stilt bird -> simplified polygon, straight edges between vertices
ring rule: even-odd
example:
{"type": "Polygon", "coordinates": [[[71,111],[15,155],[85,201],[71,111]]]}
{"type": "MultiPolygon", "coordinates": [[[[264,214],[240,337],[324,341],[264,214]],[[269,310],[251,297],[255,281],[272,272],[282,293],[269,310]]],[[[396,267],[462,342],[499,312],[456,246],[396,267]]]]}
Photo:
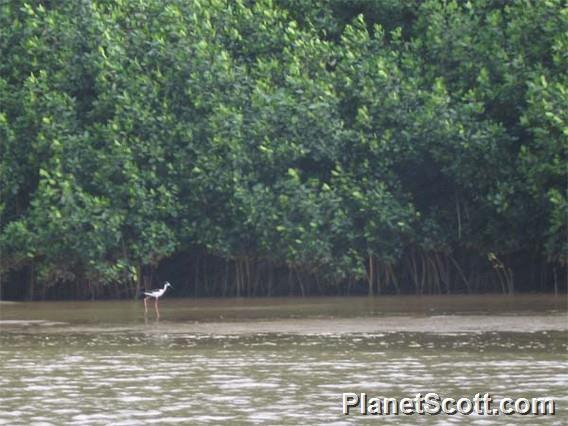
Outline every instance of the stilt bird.
{"type": "Polygon", "coordinates": [[[147,291],[143,292],[144,300],[145,313],[146,315],[148,310],[147,307],[147,300],[151,298],[155,298],[155,307],[157,318],[161,317],[160,316],[159,311],[159,298],[164,295],[168,287],[174,288],[170,283],[166,281],[162,289],[157,289],[146,292],[147,291]]]}

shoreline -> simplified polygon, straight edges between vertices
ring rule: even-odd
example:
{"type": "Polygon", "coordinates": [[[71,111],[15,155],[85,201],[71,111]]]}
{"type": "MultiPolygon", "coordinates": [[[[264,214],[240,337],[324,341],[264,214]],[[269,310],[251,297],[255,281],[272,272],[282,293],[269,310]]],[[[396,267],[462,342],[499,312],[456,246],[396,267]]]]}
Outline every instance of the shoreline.
{"type": "Polygon", "coordinates": [[[123,324],[102,323],[94,324],[77,324],[45,320],[0,320],[0,331],[15,331],[29,333],[81,333],[85,332],[108,333],[150,333],[174,335],[194,334],[215,336],[236,335],[280,334],[301,335],[339,335],[385,333],[426,333],[431,334],[508,332],[512,333],[559,332],[568,331],[568,322],[564,313],[541,315],[450,315],[418,316],[393,316],[342,318],[313,318],[264,320],[198,322],[194,321],[176,322],[165,319],[157,321],[150,315],[146,323],[142,317],[139,322],[123,324]]]}

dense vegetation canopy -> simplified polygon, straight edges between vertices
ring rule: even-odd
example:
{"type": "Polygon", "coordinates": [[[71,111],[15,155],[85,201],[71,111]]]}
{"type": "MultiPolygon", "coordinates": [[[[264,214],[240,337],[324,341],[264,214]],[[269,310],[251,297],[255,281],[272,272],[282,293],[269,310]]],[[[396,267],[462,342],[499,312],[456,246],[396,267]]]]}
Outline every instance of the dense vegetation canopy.
{"type": "Polygon", "coordinates": [[[0,270],[3,294],[13,297],[126,296],[163,278],[178,283],[178,294],[252,295],[362,292],[437,292],[545,290],[564,286],[567,260],[568,10],[563,0],[394,1],[214,0],[7,0],[0,3],[0,270]]]}

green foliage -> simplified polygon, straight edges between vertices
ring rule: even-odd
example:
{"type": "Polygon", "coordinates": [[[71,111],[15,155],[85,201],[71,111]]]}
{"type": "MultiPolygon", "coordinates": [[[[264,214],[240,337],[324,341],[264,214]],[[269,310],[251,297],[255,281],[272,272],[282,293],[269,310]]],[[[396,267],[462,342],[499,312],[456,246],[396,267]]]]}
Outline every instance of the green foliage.
{"type": "Polygon", "coordinates": [[[302,1],[144,0],[53,2],[12,0],[0,4],[0,274],[34,266],[38,281],[45,284],[68,280],[110,283],[138,280],[141,266],[152,265],[194,246],[226,259],[255,258],[328,279],[329,284],[366,277],[369,256],[388,266],[398,264],[410,248],[437,253],[470,250],[485,258],[531,250],[555,262],[566,263],[568,92],[567,86],[568,10],[561,0],[505,2],[495,1],[302,1]]]}

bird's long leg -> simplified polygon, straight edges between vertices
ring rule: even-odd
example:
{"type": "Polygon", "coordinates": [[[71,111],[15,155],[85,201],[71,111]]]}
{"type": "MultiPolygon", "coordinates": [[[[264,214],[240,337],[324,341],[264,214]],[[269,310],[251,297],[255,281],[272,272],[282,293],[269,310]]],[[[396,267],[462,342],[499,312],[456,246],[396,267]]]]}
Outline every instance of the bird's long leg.
{"type": "Polygon", "coordinates": [[[155,301],[155,307],[157,319],[161,318],[160,317],[159,310],[159,298],[156,298],[155,301]]]}
{"type": "Polygon", "coordinates": [[[145,315],[146,315],[148,310],[147,307],[147,303],[148,297],[145,297],[144,300],[145,315]]]}

